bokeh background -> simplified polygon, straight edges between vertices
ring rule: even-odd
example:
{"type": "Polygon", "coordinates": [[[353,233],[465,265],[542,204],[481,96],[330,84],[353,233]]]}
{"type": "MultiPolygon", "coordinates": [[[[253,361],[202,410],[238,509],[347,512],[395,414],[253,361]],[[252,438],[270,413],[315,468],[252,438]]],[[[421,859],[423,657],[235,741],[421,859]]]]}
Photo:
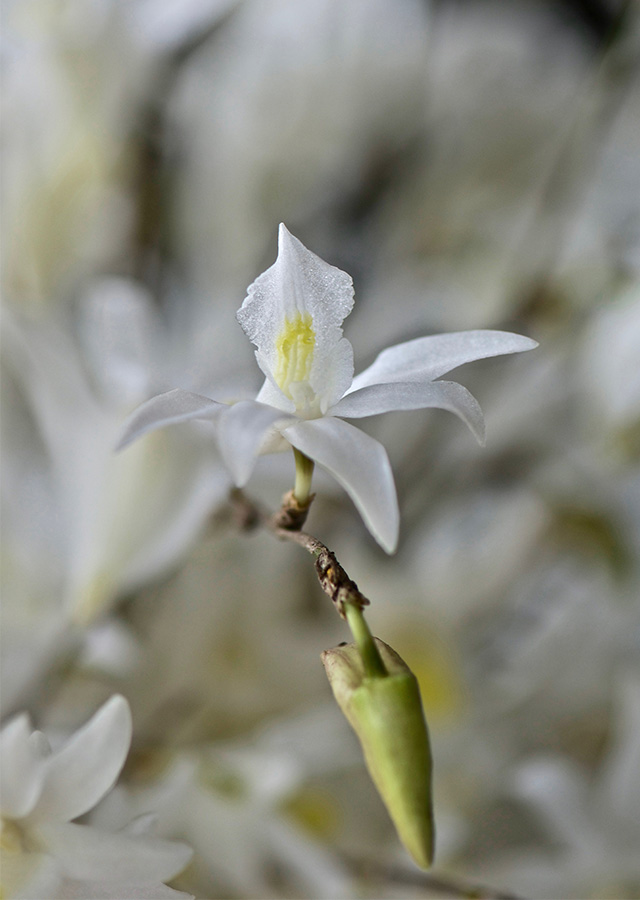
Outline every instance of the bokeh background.
{"type": "MultiPolygon", "coordinates": [[[[127,697],[133,710],[134,744],[120,783],[92,816],[107,829],[150,809],[157,811],[159,834],[191,843],[195,859],[174,885],[201,898],[398,898],[466,895],[477,882],[499,892],[542,898],[638,898],[640,887],[640,18],[636,2],[519,2],[392,0],[5,0],[2,6],[3,152],[3,515],[2,714],[27,709],[39,727],[71,731],[116,690],[127,697]],[[411,664],[420,680],[434,747],[439,887],[416,869],[402,849],[363,766],[355,739],[333,703],[318,654],[348,637],[301,550],[262,533],[240,534],[225,512],[229,485],[208,426],[189,423],[150,435],[117,456],[112,451],[126,415],[148,396],[177,386],[226,399],[253,395],[261,382],[251,347],[234,318],[249,283],[274,260],[280,220],[315,253],[354,276],[357,306],[345,326],[360,369],[388,344],[439,331],[497,328],[528,334],[541,343],[534,353],[470,364],[455,374],[481,401],[487,420],[487,447],[480,449],[460,422],[440,411],[397,413],[362,423],[389,448],[403,514],[399,551],[388,559],[367,534],[348,498],[321,473],[308,529],[330,545],[371,602],[370,626],[411,664]]],[[[261,459],[248,492],[272,508],[292,482],[293,460],[284,455],[261,459]]]]}

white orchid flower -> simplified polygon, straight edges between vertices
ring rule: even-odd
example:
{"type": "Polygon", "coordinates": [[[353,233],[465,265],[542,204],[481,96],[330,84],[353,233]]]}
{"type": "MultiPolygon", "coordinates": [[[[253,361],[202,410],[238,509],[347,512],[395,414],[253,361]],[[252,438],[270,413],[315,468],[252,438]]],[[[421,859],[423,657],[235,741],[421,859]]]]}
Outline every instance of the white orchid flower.
{"type": "Polygon", "coordinates": [[[184,868],[192,855],[189,847],[181,843],[158,839],[146,833],[149,819],[137,820],[120,832],[108,832],[71,821],[92,809],[111,789],[125,762],[131,739],[131,716],[127,700],[116,694],[59,749],[52,751],[47,738],[40,732],[31,730],[27,714],[20,714],[9,721],[0,734],[0,812],[1,896],[27,898],[47,897],[120,898],[188,898],[187,894],[175,891],[163,884],[184,868]]]}
{"type": "Polygon", "coordinates": [[[354,378],[353,351],[340,326],[354,305],[352,277],[310,252],[281,223],[277,261],[253,282],[238,314],[239,323],[256,347],[256,359],[266,378],[256,399],[227,404],[182,390],[174,390],[146,401],[129,419],[119,447],[156,428],[191,419],[215,419],[221,453],[237,486],[247,484],[259,453],[275,450],[283,441],[293,447],[296,458],[295,496],[302,505],[308,500],[313,462],[327,470],[349,494],[373,536],[387,552],[394,552],[398,539],[399,517],[395,485],[387,453],[380,443],[345,421],[391,411],[436,407],[458,414],[482,444],[484,437],[484,416],[475,398],[459,383],[434,380],[458,366],[478,359],[529,350],[538,344],[525,336],[497,331],[472,331],[423,337],[384,349],[370,367],[354,378]]]}

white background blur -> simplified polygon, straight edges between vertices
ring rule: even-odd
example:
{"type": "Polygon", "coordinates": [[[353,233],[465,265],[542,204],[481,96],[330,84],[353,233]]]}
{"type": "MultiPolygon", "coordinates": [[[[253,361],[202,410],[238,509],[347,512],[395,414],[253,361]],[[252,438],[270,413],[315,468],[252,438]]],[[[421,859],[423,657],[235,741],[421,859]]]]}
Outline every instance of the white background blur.
{"type": "MultiPolygon", "coordinates": [[[[174,884],[200,898],[415,898],[435,895],[401,847],[362,764],[356,741],[332,700],[318,654],[349,636],[322,593],[305,552],[264,534],[240,535],[221,513],[230,487],[207,424],[184,424],[149,435],[116,457],[112,451],[127,413],[153,394],[178,386],[222,399],[251,396],[262,382],[251,348],[235,318],[249,283],[274,260],[280,220],[312,251],[354,276],[357,303],[345,326],[360,370],[386,345],[437,331],[495,328],[527,334],[541,343],[532,353],[475,363],[454,373],[479,399],[487,420],[487,448],[479,448],[459,420],[438,411],[393,414],[363,423],[389,450],[402,509],[399,551],[389,559],[372,541],[349,500],[329,478],[318,477],[308,529],[331,547],[372,603],[367,620],[412,666],[420,681],[434,746],[438,876],[537,898],[640,898],[640,19],[636,2],[512,2],[396,0],[7,0],[2,4],[3,224],[3,388],[2,715],[28,709],[36,726],[64,734],[76,728],[115,690],[130,700],[134,742],[123,777],[92,818],[107,830],[150,808],[158,813],[158,834],[190,843],[195,859],[174,884]]],[[[247,492],[273,508],[292,483],[293,460],[284,455],[261,459],[247,492]]]]}

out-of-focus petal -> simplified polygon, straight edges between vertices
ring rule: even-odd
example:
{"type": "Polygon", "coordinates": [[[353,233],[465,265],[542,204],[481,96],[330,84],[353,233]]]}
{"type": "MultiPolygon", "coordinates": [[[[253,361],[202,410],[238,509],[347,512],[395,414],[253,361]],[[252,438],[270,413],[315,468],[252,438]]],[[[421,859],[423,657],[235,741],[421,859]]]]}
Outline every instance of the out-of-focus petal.
{"type": "Polygon", "coordinates": [[[372,365],[355,377],[349,392],[377,383],[405,381],[428,381],[439,377],[463,364],[485,358],[525,351],[537,347],[537,342],[525,336],[506,332],[487,330],[477,330],[451,333],[423,337],[388,347],[380,353],[372,365]]]}
{"type": "Polygon", "coordinates": [[[79,879],[120,883],[133,882],[162,882],[170,879],[186,866],[192,855],[192,850],[186,844],[149,837],[132,837],[123,833],[106,832],[73,823],[45,824],[38,829],[38,834],[51,854],[55,856],[68,877],[79,879]]]}
{"type": "Polygon", "coordinates": [[[124,497],[120,521],[129,525],[112,537],[109,545],[111,565],[121,565],[122,591],[135,589],[160,573],[171,568],[191,544],[195,535],[202,529],[215,506],[226,497],[231,481],[212,444],[209,452],[203,453],[197,436],[182,434],[164,435],[167,439],[154,446],[152,441],[137,460],[131,459],[132,469],[138,466],[139,497],[149,496],[149,503],[137,502],[132,510],[132,499],[124,497]],[[176,465],[177,455],[181,465],[176,465]]]}
{"type": "Polygon", "coordinates": [[[299,422],[284,429],[282,433],[291,444],[319,464],[335,477],[352,499],[372,535],[389,554],[396,549],[399,526],[399,514],[394,480],[386,451],[380,443],[353,426],[333,417],[299,422]]]}
{"type": "Polygon", "coordinates": [[[2,897],[11,898],[17,900],[42,900],[49,897],[62,898],[60,869],[54,858],[44,853],[38,852],[25,852],[17,853],[0,847],[2,890],[2,897]]]}
{"type": "Polygon", "coordinates": [[[9,721],[0,734],[0,805],[3,817],[18,818],[25,816],[32,810],[39,796],[44,776],[43,755],[30,739],[32,732],[27,714],[21,714],[9,721]]]}
{"type": "Polygon", "coordinates": [[[127,701],[121,695],[114,695],[61,748],[47,759],[44,785],[38,801],[32,814],[39,821],[69,821],[91,810],[114,784],[123,766],[130,746],[132,729],[131,714],[127,701]]]}
{"type": "Polygon", "coordinates": [[[149,291],[131,279],[118,277],[106,277],[92,281],[80,311],[80,326],[85,348],[90,360],[92,373],[104,396],[115,403],[132,405],[140,402],[151,393],[154,373],[154,360],[160,341],[159,324],[157,310],[149,291]]]}
{"type": "Polygon", "coordinates": [[[59,892],[55,895],[62,900],[107,900],[161,900],[194,900],[193,895],[172,889],[166,885],[157,883],[145,884],[119,883],[109,883],[102,881],[74,880],[66,879],[62,882],[59,892]]]}
{"type": "Polygon", "coordinates": [[[547,756],[529,760],[517,769],[514,776],[514,786],[518,795],[531,803],[558,841],[571,844],[573,836],[583,833],[582,823],[588,820],[587,801],[588,793],[586,780],[577,766],[562,759],[547,756]]]}
{"type": "Polygon", "coordinates": [[[147,432],[169,425],[196,418],[209,419],[214,418],[225,408],[224,404],[201,395],[179,389],[175,389],[152,398],[135,410],[124,424],[122,435],[116,449],[120,450],[147,432]]]}
{"type": "Polygon", "coordinates": [[[333,415],[349,418],[359,418],[397,410],[409,410],[427,408],[438,408],[450,411],[457,415],[467,424],[479,443],[484,443],[484,418],[479,404],[466,388],[455,382],[415,382],[395,382],[371,385],[349,393],[330,410],[333,415]]]}
{"type": "Polygon", "coordinates": [[[145,836],[153,834],[158,822],[158,814],[154,812],[148,812],[139,815],[121,829],[121,833],[133,836],[145,836]]]}
{"type": "Polygon", "coordinates": [[[250,478],[265,435],[277,420],[292,419],[280,410],[257,402],[248,400],[239,402],[225,411],[220,417],[217,436],[222,457],[229,470],[236,485],[243,487],[250,478]]]}
{"type": "Polygon", "coordinates": [[[615,810],[619,819],[626,818],[627,822],[639,827],[638,810],[640,802],[640,786],[638,775],[640,768],[640,679],[636,672],[627,672],[618,687],[616,726],[617,738],[604,765],[601,785],[600,802],[603,808],[609,807],[615,810]]]}

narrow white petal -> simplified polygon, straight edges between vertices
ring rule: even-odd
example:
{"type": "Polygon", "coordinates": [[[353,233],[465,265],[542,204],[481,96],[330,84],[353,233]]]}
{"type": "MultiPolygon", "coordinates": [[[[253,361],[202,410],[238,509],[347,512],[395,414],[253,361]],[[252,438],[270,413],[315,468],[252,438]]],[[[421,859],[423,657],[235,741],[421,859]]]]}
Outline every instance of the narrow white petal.
{"type": "Polygon", "coordinates": [[[450,411],[457,415],[467,424],[479,443],[484,443],[484,418],[479,404],[466,388],[454,382],[437,381],[424,383],[418,382],[394,382],[371,385],[349,393],[331,409],[331,414],[348,418],[359,418],[396,410],[407,410],[427,408],[438,408],[450,411]]]}
{"type": "Polygon", "coordinates": [[[394,480],[386,451],[380,443],[353,426],[333,417],[300,422],[283,429],[282,433],[292,445],[317,462],[336,478],[352,499],[372,535],[389,554],[396,549],[399,526],[399,515],[394,480]]]}
{"type": "Polygon", "coordinates": [[[124,764],[130,744],[132,727],[130,710],[127,702],[121,695],[114,695],[61,748],[47,759],[44,785],[39,799],[32,815],[40,821],[50,820],[69,821],[87,812],[105,795],[115,782],[124,764]]]}
{"type": "Polygon", "coordinates": [[[197,394],[179,389],[175,389],[152,398],[144,403],[130,415],[123,427],[122,435],[116,449],[120,450],[147,432],[173,424],[197,418],[208,419],[215,418],[220,411],[225,408],[225,404],[197,394]]]}
{"type": "Polygon", "coordinates": [[[530,350],[538,346],[536,342],[524,336],[500,331],[479,330],[436,335],[419,338],[389,347],[381,352],[371,366],[355,377],[349,392],[374,384],[401,381],[428,381],[439,377],[463,364],[480,359],[530,350]]]}
{"type": "Polygon", "coordinates": [[[250,478],[265,435],[277,420],[293,418],[282,411],[255,401],[242,401],[226,409],[220,417],[217,436],[222,457],[229,470],[236,485],[240,487],[244,486],[250,478]]]}
{"type": "Polygon", "coordinates": [[[27,714],[21,714],[9,721],[0,734],[0,809],[4,818],[20,818],[28,814],[33,808],[39,796],[44,777],[43,754],[30,738],[32,732],[27,714]]]}
{"type": "Polygon", "coordinates": [[[72,823],[60,823],[55,825],[47,824],[38,828],[38,835],[52,855],[56,858],[69,878],[120,883],[127,882],[163,882],[173,877],[185,867],[192,855],[191,848],[184,844],[151,837],[132,836],[122,833],[104,832],[91,827],[72,823]]]}

